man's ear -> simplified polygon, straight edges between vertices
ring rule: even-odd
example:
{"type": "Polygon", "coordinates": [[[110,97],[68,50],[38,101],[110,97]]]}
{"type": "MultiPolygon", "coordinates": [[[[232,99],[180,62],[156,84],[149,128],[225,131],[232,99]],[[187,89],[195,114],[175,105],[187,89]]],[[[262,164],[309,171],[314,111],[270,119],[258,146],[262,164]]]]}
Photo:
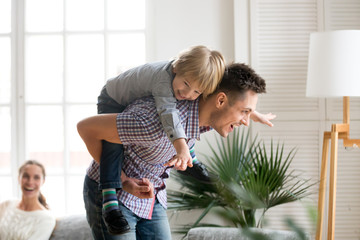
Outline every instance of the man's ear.
{"type": "Polygon", "coordinates": [[[228,100],[227,95],[223,92],[219,92],[216,96],[216,108],[220,108],[219,109],[223,107],[226,103],[228,100]]]}

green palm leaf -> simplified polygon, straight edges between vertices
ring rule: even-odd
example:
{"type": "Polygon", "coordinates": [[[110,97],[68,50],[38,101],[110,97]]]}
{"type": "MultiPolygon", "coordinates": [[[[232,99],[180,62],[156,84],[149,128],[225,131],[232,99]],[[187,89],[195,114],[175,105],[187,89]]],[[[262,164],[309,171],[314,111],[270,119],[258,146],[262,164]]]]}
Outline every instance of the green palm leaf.
{"type": "Polygon", "coordinates": [[[179,190],[174,190],[168,191],[169,210],[179,210],[204,209],[194,224],[183,226],[183,229],[201,225],[201,221],[210,211],[232,222],[234,226],[243,227],[251,227],[260,226],[262,218],[256,223],[255,218],[255,213],[256,209],[261,209],[264,215],[269,208],[282,204],[299,200],[309,195],[309,188],[314,184],[310,184],[310,180],[301,179],[299,175],[295,175],[295,171],[290,169],[291,163],[296,153],[296,148],[291,149],[289,153],[284,153],[284,144],[270,142],[270,149],[267,149],[263,141],[257,141],[257,136],[251,142],[249,132],[236,130],[231,137],[224,139],[216,138],[216,143],[214,146],[208,143],[211,152],[211,156],[203,154],[200,155],[207,159],[208,169],[210,173],[219,177],[210,184],[202,183],[193,178],[175,173],[173,176],[178,183],[183,187],[179,190]]]}

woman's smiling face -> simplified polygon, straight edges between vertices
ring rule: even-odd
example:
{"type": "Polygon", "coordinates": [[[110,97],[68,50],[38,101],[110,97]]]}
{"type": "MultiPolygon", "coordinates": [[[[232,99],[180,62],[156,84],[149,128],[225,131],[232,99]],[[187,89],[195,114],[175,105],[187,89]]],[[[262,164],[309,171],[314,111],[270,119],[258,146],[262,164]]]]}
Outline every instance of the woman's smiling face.
{"type": "Polygon", "coordinates": [[[40,167],[34,164],[27,164],[23,169],[19,177],[19,180],[21,188],[23,195],[23,197],[31,198],[36,197],[36,199],[39,195],[41,186],[42,186],[45,180],[44,177],[42,170],[40,167]]]}

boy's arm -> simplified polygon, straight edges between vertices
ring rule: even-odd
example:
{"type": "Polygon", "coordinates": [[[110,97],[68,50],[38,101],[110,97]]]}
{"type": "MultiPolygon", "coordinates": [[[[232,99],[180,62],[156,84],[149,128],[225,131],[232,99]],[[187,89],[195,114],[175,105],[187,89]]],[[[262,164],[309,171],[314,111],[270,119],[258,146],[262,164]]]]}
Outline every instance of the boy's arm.
{"type": "Polygon", "coordinates": [[[158,96],[154,96],[155,101],[156,105],[160,118],[163,128],[169,139],[172,142],[177,154],[165,165],[170,166],[174,165],[176,169],[181,170],[186,170],[187,166],[192,167],[192,160],[190,155],[188,146],[186,142],[186,136],[185,132],[181,123],[181,119],[179,115],[179,112],[176,108],[176,99],[172,96],[162,97],[158,96]]]}

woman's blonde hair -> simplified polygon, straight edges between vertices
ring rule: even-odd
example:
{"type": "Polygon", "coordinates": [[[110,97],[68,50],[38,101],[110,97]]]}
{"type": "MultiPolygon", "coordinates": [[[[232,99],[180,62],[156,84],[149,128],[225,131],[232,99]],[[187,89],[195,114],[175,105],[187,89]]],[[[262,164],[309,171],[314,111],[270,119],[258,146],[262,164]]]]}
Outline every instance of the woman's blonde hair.
{"type": "MultiPolygon", "coordinates": [[[[19,169],[19,177],[22,174],[26,166],[31,165],[35,165],[41,168],[44,180],[46,175],[45,171],[45,167],[39,162],[35,160],[29,160],[24,163],[23,163],[19,169]]],[[[39,195],[38,199],[41,204],[47,209],[49,209],[49,207],[46,201],[46,199],[39,191],[39,195]]]]}
{"type": "Polygon", "coordinates": [[[177,75],[190,77],[199,83],[204,99],[215,90],[222,78],[225,70],[225,62],[224,58],[221,53],[217,51],[211,50],[205,46],[198,45],[200,46],[194,46],[184,51],[182,51],[174,61],[172,65],[177,75]]]}

